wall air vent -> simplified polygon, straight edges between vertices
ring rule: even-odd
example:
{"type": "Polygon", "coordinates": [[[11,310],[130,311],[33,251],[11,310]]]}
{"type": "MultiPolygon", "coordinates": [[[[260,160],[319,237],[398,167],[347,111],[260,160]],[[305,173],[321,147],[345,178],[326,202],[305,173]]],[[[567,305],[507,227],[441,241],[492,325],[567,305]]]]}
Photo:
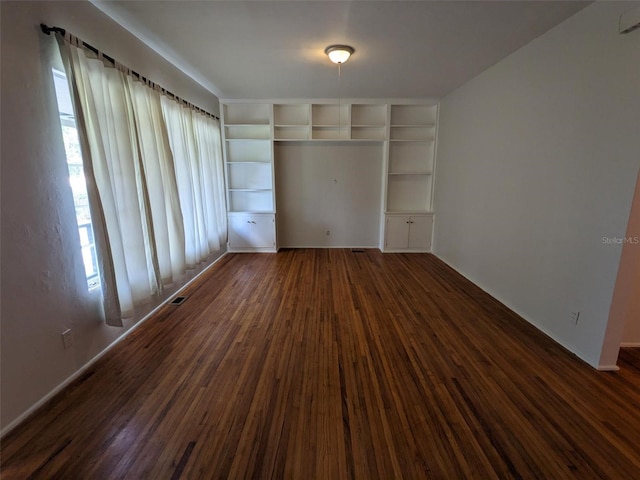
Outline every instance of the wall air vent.
{"type": "Polygon", "coordinates": [[[619,34],[627,34],[639,29],[640,29],[640,6],[625,13],[620,16],[619,29],[619,34]]]}

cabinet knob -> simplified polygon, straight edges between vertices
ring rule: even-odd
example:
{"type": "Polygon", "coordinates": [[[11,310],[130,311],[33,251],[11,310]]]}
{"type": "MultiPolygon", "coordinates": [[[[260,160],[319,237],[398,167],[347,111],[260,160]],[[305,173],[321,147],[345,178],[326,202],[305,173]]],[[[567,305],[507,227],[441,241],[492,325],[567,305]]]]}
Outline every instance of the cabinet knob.
{"type": "Polygon", "coordinates": [[[411,223],[409,222],[411,221],[406,221],[407,224],[411,223]]]}

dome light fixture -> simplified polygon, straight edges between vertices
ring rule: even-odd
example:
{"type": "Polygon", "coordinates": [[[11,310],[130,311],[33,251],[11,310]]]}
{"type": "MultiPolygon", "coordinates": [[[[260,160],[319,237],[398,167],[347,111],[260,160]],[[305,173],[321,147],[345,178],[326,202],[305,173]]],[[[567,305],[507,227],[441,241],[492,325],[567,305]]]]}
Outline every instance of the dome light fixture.
{"type": "Polygon", "coordinates": [[[329,45],[325,50],[325,54],[327,54],[329,58],[332,62],[340,65],[346,62],[355,51],[353,47],[346,45],[329,45]]]}

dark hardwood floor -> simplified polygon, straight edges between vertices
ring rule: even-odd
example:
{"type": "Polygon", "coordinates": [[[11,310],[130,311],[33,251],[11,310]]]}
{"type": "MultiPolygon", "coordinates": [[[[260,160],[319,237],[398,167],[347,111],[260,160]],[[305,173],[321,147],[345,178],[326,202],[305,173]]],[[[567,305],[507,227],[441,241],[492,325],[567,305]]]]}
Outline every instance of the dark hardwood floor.
{"type": "Polygon", "coordinates": [[[112,350],[69,387],[2,441],[2,479],[31,478],[105,479],[250,478],[297,479],[487,479],[491,478],[584,479],[640,479],[640,356],[636,349],[622,352],[620,372],[596,372],[430,254],[382,254],[373,249],[360,253],[338,250],[288,250],[275,254],[228,254],[187,290],[188,300],[180,307],[166,306],[112,350]]]}

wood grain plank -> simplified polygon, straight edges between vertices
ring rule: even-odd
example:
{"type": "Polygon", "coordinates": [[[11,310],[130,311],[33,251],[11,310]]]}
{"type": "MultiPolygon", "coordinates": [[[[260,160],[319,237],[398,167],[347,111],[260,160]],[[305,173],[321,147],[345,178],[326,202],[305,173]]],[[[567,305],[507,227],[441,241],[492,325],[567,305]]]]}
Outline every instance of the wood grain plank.
{"type": "Polygon", "coordinates": [[[145,478],[154,479],[265,478],[279,479],[318,478],[336,479],[509,478],[636,478],[640,468],[640,349],[623,349],[620,359],[621,372],[597,372],[430,254],[384,254],[372,249],[358,254],[345,249],[300,249],[271,254],[229,254],[185,290],[188,300],[179,307],[167,306],[129,335],[77,380],[2,440],[1,478],[145,478]]]}

